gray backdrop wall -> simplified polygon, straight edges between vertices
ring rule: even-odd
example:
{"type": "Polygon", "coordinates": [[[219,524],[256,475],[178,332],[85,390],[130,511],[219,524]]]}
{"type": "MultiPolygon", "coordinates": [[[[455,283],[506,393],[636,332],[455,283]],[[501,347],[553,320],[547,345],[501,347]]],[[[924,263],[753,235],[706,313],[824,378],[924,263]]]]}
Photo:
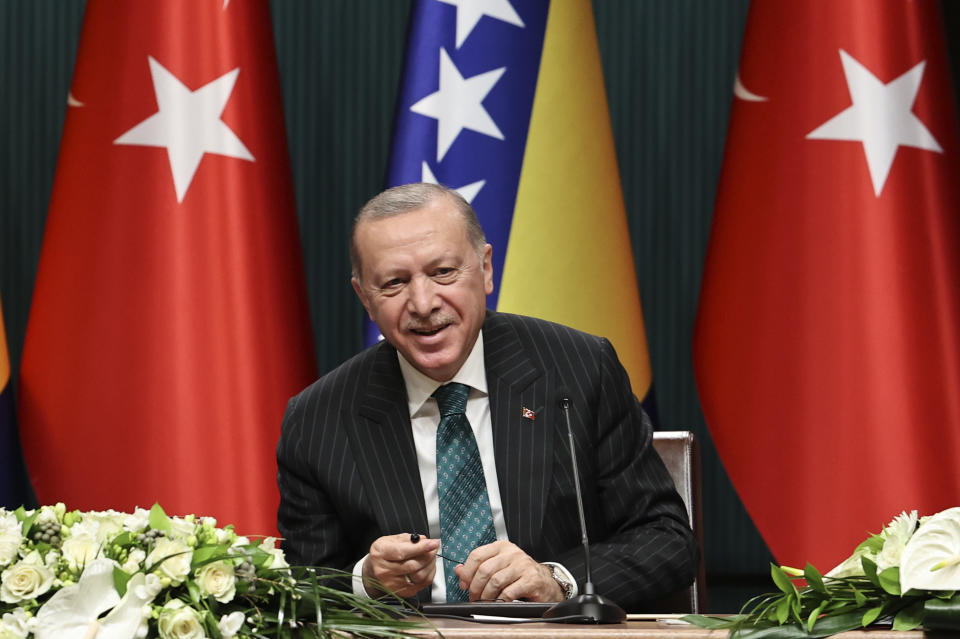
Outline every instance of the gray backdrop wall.
{"type": "MultiPolygon", "coordinates": [[[[715,454],[699,408],[691,361],[691,334],[748,0],[594,0],[598,33],[649,343],[662,428],[694,430],[704,445],[703,464],[709,609],[732,612],[750,594],[766,590],[769,554],[735,494],[715,454]]],[[[410,0],[273,0],[272,8],[319,368],[327,371],[361,348],[362,310],[349,286],[346,238],[352,214],[383,185],[410,0]]],[[[0,285],[14,375],[18,367],[83,11],[84,0],[0,0],[0,285]]],[[[958,10],[946,8],[948,31],[955,34],[958,10]]]]}

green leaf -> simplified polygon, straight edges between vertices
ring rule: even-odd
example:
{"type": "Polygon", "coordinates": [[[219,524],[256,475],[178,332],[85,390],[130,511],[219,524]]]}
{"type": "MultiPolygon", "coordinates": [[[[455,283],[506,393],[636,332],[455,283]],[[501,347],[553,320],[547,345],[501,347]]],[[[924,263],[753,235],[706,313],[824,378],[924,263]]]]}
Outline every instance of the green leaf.
{"type": "Polygon", "coordinates": [[[134,543],[134,539],[132,533],[129,531],[123,531],[115,537],[111,543],[111,545],[114,545],[122,547],[126,547],[134,543]]]}
{"type": "Polygon", "coordinates": [[[899,568],[894,566],[884,570],[877,575],[879,584],[883,589],[887,593],[898,596],[901,594],[899,580],[899,568]]]}
{"type": "Polygon", "coordinates": [[[859,544],[856,549],[857,550],[864,549],[875,555],[881,553],[885,540],[880,534],[875,534],[859,544]]]}
{"type": "Polygon", "coordinates": [[[152,507],[149,514],[149,526],[153,529],[160,530],[166,532],[171,532],[171,521],[159,503],[155,503],[152,507]]]}
{"type": "Polygon", "coordinates": [[[808,632],[812,632],[815,624],[820,618],[829,602],[828,600],[824,600],[811,612],[808,618],[808,632]]]}
{"type": "Polygon", "coordinates": [[[784,593],[789,595],[798,593],[792,581],[780,567],[771,563],[771,576],[776,586],[784,593]]]}
{"type": "Polygon", "coordinates": [[[201,601],[201,595],[198,584],[192,579],[188,579],[185,583],[191,600],[195,607],[199,606],[201,601]]]}
{"type": "Polygon", "coordinates": [[[878,606],[871,608],[864,613],[860,624],[864,627],[868,626],[874,622],[879,616],[883,610],[883,606],[878,606]]]}
{"type": "Polygon", "coordinates": [[[852,587],[853,593],[855,598],[856,606],[861,607],[865,605],[867,600],[866,596],[858,589],[856,587],[852,587]]]}
{"type": "Polygon", "coordinates": [[[21,514],[17,516],[21,523],[21,532],[24,537],[28,536],[35,520],[39,514],[39,510],[35,510],[31,515],[27,515],[21,506],[18,510],[21,514]]]}
{"type": "Polygon", "coordinates": [[[228,547],[224,544],[219,546],[202,546],[194,550],[191,563],[191,567],[195,569],[205,564],[229,558],[227,551],[228,547]]]}
{"type": "Polygon", "coordinates": [[[113,570],[113,581],[115,589],[122,598],[126,593],[128,583],[132,576],[126,573],[126,572],[115,566],[113,570]]]}
{"type": "Polygon", "coordinates": [[[699,627],[709,629],[727,629],[732,627],[745,618],[745,615],[721,616],[697,615],[684,615],[680,620],[699,627]]]}
{"type": "Polygon", "coordinates": [[[924,600],[919,600],[897,613],[894,619],[893,628],[894,631],[904,631],[911,630],[919,626],[924,621],[924,600]]]}
{"type": "Polygon", "coordinates": [[[807,562],[804,572],[804,577],[810,587],[815,591],[826,595],[828,592],[823,582],[820,572],[811,564],[807,562]]]}
{"type": "Polygon", "coordinates": [[[790,597],[783,597],[776,607],[776,619],[779,624],[784,624],[789,616],[790,608],[790,597]]]}
{"type": "Polygon", "coordinates": [[[880,586],[877,575],[877,567],[876,563],[864,555],[861,559],[861,562],[865,575],[870,582],[877,586],[880,586]]]}
{"type": "Polygon", "coordinates": [[[923,623],[926,630],[960,630],[960,595],[957,595],[947,600],[935,598],[926,601],[924,605],[924,612],[923,623]]]}

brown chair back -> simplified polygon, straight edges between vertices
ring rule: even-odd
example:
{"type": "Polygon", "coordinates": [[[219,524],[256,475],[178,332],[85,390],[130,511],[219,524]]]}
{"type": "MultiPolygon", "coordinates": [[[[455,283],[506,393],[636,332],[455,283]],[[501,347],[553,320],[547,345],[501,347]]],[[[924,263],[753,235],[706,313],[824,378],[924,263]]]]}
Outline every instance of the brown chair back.
{"type": "Polygon", "coordinates": [[[701,557],[697,576],[689,588],[658,601],[651,612],[672,613],[688,613],[701,614],[705,609],[705,563],[703,557],[703,538],[701,500],[700,453],[695,436],[690,431],[656,431],[653,438],[653,446],[663,461],[686,507],[690,525],[695,535],[701,550],[701,557]]]}

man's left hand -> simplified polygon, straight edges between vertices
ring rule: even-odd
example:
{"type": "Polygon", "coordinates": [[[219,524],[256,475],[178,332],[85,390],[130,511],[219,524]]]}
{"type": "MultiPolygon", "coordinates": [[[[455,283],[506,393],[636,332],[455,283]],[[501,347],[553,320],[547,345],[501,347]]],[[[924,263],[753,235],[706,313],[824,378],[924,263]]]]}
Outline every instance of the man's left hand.
{"type": "Polygon", "coordinates": [[[541,602],[561,601],[564,597],[563,592],[548,567],[538,563],[517,546],[509,541],[499,541],[479,547],[471,552],[465,563],[456,567],[455,572],[460,579],[462,589],[469,591],[470,601],[502,599],[509,602],[518,599],[541,602]]]}

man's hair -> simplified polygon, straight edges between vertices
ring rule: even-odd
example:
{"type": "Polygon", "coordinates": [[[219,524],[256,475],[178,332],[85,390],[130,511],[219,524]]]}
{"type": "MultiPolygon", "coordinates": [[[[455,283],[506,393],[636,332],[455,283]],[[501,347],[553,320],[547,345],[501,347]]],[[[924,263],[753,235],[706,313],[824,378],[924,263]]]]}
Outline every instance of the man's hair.
{"type": "Polygon", "coordinates": [[[463,218],[468,240],[482,259],[486,238],[483,230],[471,205],[456,191],[440,185],[420,182],[393,187],[382,192],[371,199],[362,207],[353,222],[350,238],[350,257],[353,277],[357,280],[361,279],[362,265],[356,242],[357,229],[361,223],[389,218],[423,208],[438,198],[445,197],[451,201],[463,218]]]}

